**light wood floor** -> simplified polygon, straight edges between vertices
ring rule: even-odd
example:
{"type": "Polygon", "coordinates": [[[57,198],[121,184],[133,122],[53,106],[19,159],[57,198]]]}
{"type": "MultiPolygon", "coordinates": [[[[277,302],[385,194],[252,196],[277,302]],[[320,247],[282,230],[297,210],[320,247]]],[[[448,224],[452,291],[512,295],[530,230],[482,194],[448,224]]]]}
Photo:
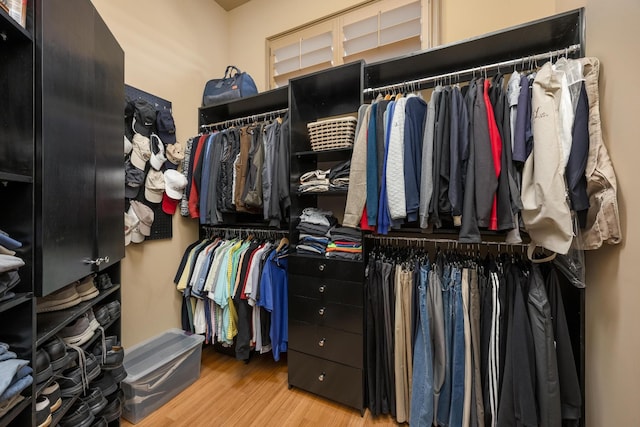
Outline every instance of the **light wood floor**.
{"type": "MultiPolygon", "coordinates": [[[[259,427],[276,426],[398,426],[389,416],[372,418],[368,410],[362,418],[359,411],[324,399],[298,389],[288,389],[286,359],[276,363],[270,353],[253,357],[248,365],[229,356],[217,352],[209,346],[204,346],[202,354],[201,376],[196,382],[168,403],[135,425],[143,427],[188,426],[192,427],[209,426],[254,426],[259,427]]],[[[122,426],[127,427],[133,425],[123,419],[122,426]]]]}

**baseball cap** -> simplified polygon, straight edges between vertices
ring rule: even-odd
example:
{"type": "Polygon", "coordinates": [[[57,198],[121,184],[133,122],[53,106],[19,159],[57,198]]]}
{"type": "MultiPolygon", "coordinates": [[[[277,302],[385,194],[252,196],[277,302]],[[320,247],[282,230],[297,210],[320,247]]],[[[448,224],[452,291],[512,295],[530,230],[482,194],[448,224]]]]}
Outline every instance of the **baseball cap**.
{"type": "Polygon", "coordinates": [[[124,109],[124,135],[131,141],[134,134],[132,121],[133,121],[134,112],[135,110],[134,103],[132,100],[126,99],[124,109]]]}
{"type": "Polygon", "coordinates": [[[133,148],[133,146],[130,139],[125,135],[124,138],[124,153],[125,155],[130,154],[133,148]]]}
{"type": "Polygon", "coordinates": [[[151,208],[147,206],[141,202],[133,200],[130,207],[129,213],[133,213],[139,221],[138,225],[134,228],[132,236],[132,241],[135,243],[140,243],[136,241],[136,237],[137,239],[136,233],[140,234],[144,236],[150,236],[151,232],[151,226],[153,222],[154,218],[154,214],[151,208]]]}
{"type": "Polygon", "coordinates": [[[135,215],[130,207],[130,212],[124,212],[124,227],[125,247],[131,243],[133,231],[137,226],[139,222],[138,218],[135,215]]]}
{"type": "Polygon", "coordinates": [[[154,203],[160,203],[162,200],[162,196],[165,189],[165,181],[164,176],[162,172],[154,169],[150,169],[147,175],[145,183],[145,197],[149,202],[154,203]]]}
{"type": "Polygon", "coordinates": [[[167,145],[166,150],[166,157],[168,161],[165,164],[166,167],[172,169],[176,169],[179,164],[183,161],[185,155],[183,147],[180,144],[176,143],[167,145]]]}
{"type": "Polygon", "coordinates": [[[165,148],[162,140],[156,134],[152,134],[150,138],[151,147],[151,151],[150,164],[154,169],[159,171],[167,160],[165,156],[165,148]]]}
{"type": "Polygon", "coordinates": [[[144,171],[137,168],[131,164],[130,160],[126,159],[125,162],[125,197],[131,199],[137,197],[139,189],[143,185],[145,177],[144,171]]]}
{"type": "Polygon", "coordinates": [[[183,191],[187,184],[187,178],[181,173],[175,170],[166,170],[164,177],[165,183],[165,191],[170,198],[178,200],[182,198],[183,191]]]}
{"type": "Polygon", "coordinates": [[[136,167],[144,171],[146,166],[146,162],[150,159],[151,155],[150,143],[150,139],[140,134],[135,134],[133,138],[132,143],[133,147],[131,155],[131,163],[136,167]]]}
{"type": "MultiPolygon", "coordinates": [[[[131,205],[129,209],[128,214],[132,219],[135,224],[131,229],[130,234],[129,241],[135,243],[140,243],[144,241],[145,237],[139,229],[140,223],[139,219],[135,213],[133,205],[131,205]]],[[[126,244],[126,233],[125,235],[125,246],[126,244]]]]}
{"type": "Polygon", "coordinates": [[[166,109],[162,109],[157,113],[156,122],[156,129],[158,134],[164,143],[169,144],[174,144],[176,141],[176,130],[174,120],[170,110],[166,109]]]}
{"type": "Polygon", "coordinates": [[[182,196],[184,189],[187,184],[187,178],[182,174],[172,169],[166,170],[164,175],[165,183],[165,193],[162,200],[162,208],[164,212],[170,215],[173,215],[182,196]]]}
{"type": "Polygon", "coordinates": [[[152,131],[153,126],[156,120],[156,109],[152,104],[145,100],[141,99],[138,99],[134,102],[133,131],[144,136],[149,137],[152,131]]]}

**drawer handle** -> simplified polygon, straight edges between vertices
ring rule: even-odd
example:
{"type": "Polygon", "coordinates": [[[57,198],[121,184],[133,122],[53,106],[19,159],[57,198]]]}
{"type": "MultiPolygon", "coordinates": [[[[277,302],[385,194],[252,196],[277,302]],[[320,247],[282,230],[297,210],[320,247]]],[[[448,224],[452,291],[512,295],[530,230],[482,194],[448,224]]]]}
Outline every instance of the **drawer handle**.
{"type": "Polygon", "coordinates": [[[326,285],[321,285],[318,290],[319,290],[320,293],[324,293],[326,289],[326,285]]]}
{"type": "Polygon", "coordinates": [[[322,338],[318,343],[318,344],[320,347],[324,347],[326,339],[324,338],[322,338]]]}
{"type": "Polygon", "coordinates": [[[320,264],[318,267],[320,271],[324,271],[324,270],[326,266],[325,264],[320,264]]]}
{"type": "Polygon", "coordinates": [[[318,310],[319,315],[323,316],[325,312],[325,308],[323,307],[318,310]]]}
{"type": "Polygon", "coordinates": [[[323,371],[318,377],[318,380],[321,382],[323,382],[325,378],[325,374],[326,375],[323,371]]]}

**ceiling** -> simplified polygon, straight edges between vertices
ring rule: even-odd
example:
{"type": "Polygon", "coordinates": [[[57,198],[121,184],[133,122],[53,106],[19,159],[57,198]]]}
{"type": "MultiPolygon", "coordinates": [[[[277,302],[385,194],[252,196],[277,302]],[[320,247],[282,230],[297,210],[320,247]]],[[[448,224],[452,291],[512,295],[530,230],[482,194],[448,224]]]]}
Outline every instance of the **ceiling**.
{"type": "Polygon", "coordinates": [[[217,3],[227,11],[229,11],[251,0],[215,0],[217,3]]]}

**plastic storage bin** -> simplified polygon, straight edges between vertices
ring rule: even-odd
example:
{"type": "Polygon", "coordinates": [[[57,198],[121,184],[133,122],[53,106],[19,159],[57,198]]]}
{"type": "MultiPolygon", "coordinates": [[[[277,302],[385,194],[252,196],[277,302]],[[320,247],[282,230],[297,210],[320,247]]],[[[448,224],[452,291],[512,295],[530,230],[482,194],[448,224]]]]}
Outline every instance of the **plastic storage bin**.
{"type": "Polygon", "coordinates": [[[124,365],[128,374],[121,386],[124,392],[124,400],[123,417],[133,423],[137,423],[167,402],[199,378],[200,370],[202,344],[204,337],[200,335],[190,335],[179,329],[170,329],[159,335],[128,349],[125,354],[124,365]]]}

